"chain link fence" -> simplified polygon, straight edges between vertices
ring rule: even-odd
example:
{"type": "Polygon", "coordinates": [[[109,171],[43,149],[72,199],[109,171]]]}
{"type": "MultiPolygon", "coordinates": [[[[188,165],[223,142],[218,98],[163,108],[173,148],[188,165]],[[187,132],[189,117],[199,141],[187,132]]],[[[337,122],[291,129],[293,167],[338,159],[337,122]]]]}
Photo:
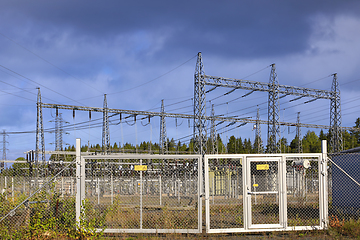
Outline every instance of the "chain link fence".
{"type": "Polygon", "coordinates": [[[39,164],[17,163],[0,173],[0,238],[21,238],[46,237],[52,235],[61,236],[76,236],[82,230],[88,232],[117,233],[160,232],[197,233],[201,232],[201,213],[202,205],[199,192],[199,162],[200,156],[180,155],[176,156],[164,155],[83,155],[84,165],[76,164],[75,160],[71,161],[52,161],[45,164],[39,164]],[[84,175],[75,168],[83,168],[84,175]],[[79,215],[76,205],[81,206],[79,215]],[[83,198],[77,198],[79,193],[83,194],[83,198]],[[85,184],[81,185],[83,179],[85,184]]]}
{"type": "Polygon", "coordinates": [[[329,213],[330,221],[340,221],[353,219],[357,221],[360,217],[360,152],[346,152],[342,153],[329,154],[329,179],[328,183],[329,189],[329,213]]]}
{"type": "Polygon", "coordinates": [[[283,230],[322,229],[327,219],[323,205],[327,200],[322,194],[327,195],[330,220],[335,217],[340,220],[358,219],[360,214],[360,192],[358,164],[360,160],[360,153],[329,154],[329,161],[324,160],[323,154],[235,155],[205,155],[205,168],[202,172],[201,155],[150,155],[128,154],[102,155],[82,155],[76,158],[58,159],[42,164],[15,163],[0,173],[0,237],[5,238],[29,238],[42,234],[75,235],[80,228],[87,232],[120,233],[201,233],[204,213],[207,232],[241,232],[283,230]],[[202,176],[205,172],[205,189],[202,191],[202,176]],[[201,207],[204,196],[206,208],[201,207]],[[77,198],[81,192],[81,198],[77,198]]]}
{"type": "Polygon", "coordinates": [[[45,164],[23,163],[15,163],[10,167],[2,170],[0,177],[0,188],[1,192],[0,199],[0,237],[3,239],[18,239],[42,237],[44,234],[48,236],[61,234],[65,235],[76,231],[75,204],[76,183],[75,172],[75,166],[74,162],[64,162],[62,161],[57,163],[49,162],[45,164]]]}
{"type": "Polygon", "coordinates": [[[210,158],[208,164],[208,170],[206,175],[208,181],[204,180],[208,185],[208,200],[210,206],[206,208],[210,216],[207,220],[210,224],[211,228],[217,229],[240,228],[244,228],[243,209],[243,173],[242,158],[229,157],[227,158],[210,158]]]}
{"type": "Polygon", "coordinates": [[[319,165],[320,157],[299,156],[293,157],[286,157],[286,180],[287,202],[287,224],[289,227],[300,226],[309,226],[314,227],[320,225],[320,216],[319,205],[320,201],[319,180],[319,165]]]}
{"type": "Polygon", "coordinates": [[[200,156],[179,155],[175,156],[167,155],[119,155],[97,156],[84,157],[86,162],[85,195],[85,215],[89,218],[98,218],[98,227],[104,228],[107,233],[124,232],[175,232],[196,233],[201,232],[201,205],[199,191],[199,169],[198,165],[200,156]]]}

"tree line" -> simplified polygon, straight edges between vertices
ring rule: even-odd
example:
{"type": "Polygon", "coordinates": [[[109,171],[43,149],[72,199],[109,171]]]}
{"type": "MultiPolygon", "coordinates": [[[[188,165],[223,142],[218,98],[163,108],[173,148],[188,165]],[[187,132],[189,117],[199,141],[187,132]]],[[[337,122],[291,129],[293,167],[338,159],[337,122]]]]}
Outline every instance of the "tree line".
{"type": "MultiPolygon", "coordinates": [[[[232,154],[233,153],[245,154],[254,153],[266,153],[270,152],[268,145],[264,146],[262,140],[258,138],[252,143],[250,138],[246,138],[231,136],[224,142],[218,133],[215,145],[216,145],[217,153],[221,154],[226,153],[232,154]]],[[[302,150],[303,153],[317,153],[321,152],[321,140],[327,140],[328,144],[328,150],[330,147],[331,130],[326,133],[322,130],[320,132],[318,136],[314,131],[308,130],[301,140],[302,150]]],[[[122,146],[119,146],[116,142],[109,147],[110,152],[118,152],[131,153],[135,152],[140,153],[148,153],[150,152],[156,154],[161,152],[160,144],[144,141],[137,145],[134,145],[130,143],[126,143],[122,146]]],[[[173,138],[167,140],[165,152],[170,153],[186,154],[187,153],[194,153],[194,139],[191,139],[188,145],[179,141],[176,142],[173,138]]],[[[343,131],[343,150],[354,148],[360,146],[360,131],[350,130],[352,131],[343,131]]],[[[283,136],[277,143],[282,153],[298,153],[299,149],[299,138],[297,135],[290,141],[283,136]]],[[[82,146],[81,151],[99,152],[102,151],[102,147],[99,143],[94,145],[86,146],[82,146]]],[[[212,146],[211,139],[208,139],[207,144],[207,152],[212,152],[212,146]]],[[[360,128],[360,118],[356,119],[354,128],[360,128]]],[[[75,146],[70,146],[64,150],[71,151],[75,151],[75,146]]]]}

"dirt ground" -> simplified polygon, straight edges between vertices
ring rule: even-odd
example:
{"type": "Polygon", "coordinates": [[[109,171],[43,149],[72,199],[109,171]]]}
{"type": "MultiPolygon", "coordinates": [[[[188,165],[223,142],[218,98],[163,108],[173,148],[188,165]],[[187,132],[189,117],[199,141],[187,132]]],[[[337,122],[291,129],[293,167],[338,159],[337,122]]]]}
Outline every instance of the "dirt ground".
{"type": "Polygon", "coordinates": [[[280,232],[256,233],[248,234],[250,233],[242,234],[156,234],[150,235],[146,234],[131,234],[112,236],[108,235],[104,236],[104,239],[115,240],[115,239],[134,240],[143,240],[147,239],[151,240],[155,240],[159,239],[164,240],[175,240],[198,239],[216,240],[221,239],[229,240],[242,239],[351,239],[346,237],[336,236],[331,236],[328,232],[322,231],[309,231],[307,232],[280,232]]]}

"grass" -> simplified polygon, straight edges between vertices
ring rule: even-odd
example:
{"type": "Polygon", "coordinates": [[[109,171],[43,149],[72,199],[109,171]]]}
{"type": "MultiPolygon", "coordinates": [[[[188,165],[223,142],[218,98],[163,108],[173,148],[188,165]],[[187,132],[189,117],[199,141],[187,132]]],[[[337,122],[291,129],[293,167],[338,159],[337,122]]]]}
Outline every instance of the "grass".
{"type": "MultiPolygon", "coordinates": [[[[260,238],[287,239],[360,239],[360,220],[348,219],[343,219],[338,216],[329,216],[329,229],[324,231],[273,232],[250,234],[122,234],[113,235],[97,233],[95,229],[102,228],[140,229],[140,206],[133,203],[139,200],[138,196],[119,196],[114,198],[114,205],[102,198],[101,204],[97,204],[97,199],[88,198],[84,203],[85,207],[82,213],[82,228],[77,228],[75,218],[75,199],[71,197],[60,198],[55,192],[43,191],[30,201],[35,202],[29,207],[23,206],[5,220],[0,223],[0,239],[128,239],[196,239],[200,238],[209,239],[236,239],[240,237],[246,239],[260,238]]],[[[144,207],[142,213],[143,218],[142,227],[146,229],[196,229],[198,223],[197,202],[185,197],[180,200],[173,197],[163,196],[163,205],[158,205],[159,197],[149,196],[143,199],[144,207]]],[[[211,228],[243,228],[243,203],[238,199],[215,199],[215,204],[210,205],[211,228]]],[[[319,226],[319,221],[318,207],[316,202],[298,198],[288,202],[288,226],[319,226]]],[[[279,205],[269,203],[271,199],[258,199],[259,203],[253,206],[253,223],[279,223],[279,205]]],[[[13,198],[6,198],[0,194],[0,211],[1,217],[25,198],[21,195],[17,195],[13,198]]]]}

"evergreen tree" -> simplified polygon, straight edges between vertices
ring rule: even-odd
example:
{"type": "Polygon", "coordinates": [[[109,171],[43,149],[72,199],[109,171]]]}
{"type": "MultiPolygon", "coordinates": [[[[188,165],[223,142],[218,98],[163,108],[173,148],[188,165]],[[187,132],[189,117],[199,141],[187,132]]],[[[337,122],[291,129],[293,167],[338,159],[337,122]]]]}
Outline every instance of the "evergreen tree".
{"type": "Polygon", "coordinates": [[[236,148],[236,138],[233,136],[232,135],[229,139],[228,143],[227,144],[227,151],[229,154],[233,154],[237,152],[234,152],[237,150],[235,150],[236,148]]]}
{"type": "Polygon", "coordinates": [[[236,146],[236,153],[238,153],[242,154],[246,152],[245,149],[245,147],[241,137],[239,137],[236,142],[237,143],[236,146]]]}
{"type": "Polygon", "coordinates": [[[250,138],[249,139],[245,139],[244,142],[244,153],[248,154],[253,152],[252,145],[250,138]]]}
{"type": "Polygon", "coordinates": [[[306,135],[304,136],[303,141],[303,152],[306,153],[320,153],[321,151],[321,142],[319,138],[315,133],[314,131],[308,131],[306,135]]]}
{"type": "Polygon", "coordinates": [[[220,134],[218,134],[217,137],[217,143],[218,153],[221,154],[226,152],[226,148],[222,141],[221,136],[220,138],[220,134]]]}
{"type": "Polygon", "coordinates": [[[358,146],[357,142],[356,137],[357,136],[353,135],[347,131],[344,131],[343,134],[343,140],[344,146],[344,150],[350,149],[358,146]]]}
{"type": "Polygon", "coordinates": [[[256,136],[255,139],[253,147],[253,152],[256,153],[263,153],[263,143],[260,137],[261,136],[256,136]]]}
{"type": "Polygon", "coordinates": [[[288,142],[286,138],[284,137],[280,139],[280,147],[281,153],[287,153],[291,152],[291,148],[288,144],[288,142]]]}
{"type": "MultiPolygon", "coordinates": [[[[350,130],[350,133],[353,138],[352,142],[353,141],[355,141],[354,143],[354,147],[356,147],[360,146],[360,131],[356,130],[350,130]]],[[[353,127],[357,128],[360,128],[360,118],[357,118],[355,122],[355,126],[353,127]]]]}

